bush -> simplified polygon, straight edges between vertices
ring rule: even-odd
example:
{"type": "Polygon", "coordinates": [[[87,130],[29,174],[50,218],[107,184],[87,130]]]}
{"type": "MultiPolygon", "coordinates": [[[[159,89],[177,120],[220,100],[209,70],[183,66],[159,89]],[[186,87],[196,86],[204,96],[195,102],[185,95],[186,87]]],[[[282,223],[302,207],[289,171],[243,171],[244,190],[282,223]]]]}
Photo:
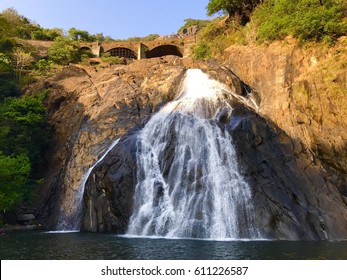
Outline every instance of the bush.
{"type": "Polygon", "coordinates": [[[125,64],[124,63],[125,60],[120,58],[117,56],[109,56],[105,54],[101,59],[102,61],[110,64],[111,65],[125,64]]]}
{"type": "Polygon", "coordinates": [[[54,41],[50,48],[48,50],[48,58],[52,61],[60,65],[67,65],[70,63],[76,63],[80,61],[81,57],[80,50],[78,44],[70,39],[65,37],[57,37],[54,41]]]}
{"type": "Polygon", "coordinates": [[[207,44],[203,42],[201,42],[199,43],[193,47],[193,54],[194,58],[200,60],[200,59],[205,60],[211,58],[211,50],[207,44]]]}
{"type": "Polygon", "coordinates": [[[198,26],[198,29],[200,29],[206,26],[210,21],[208,20],[200,20],[188,18],[188,19],[183,20],[185,21],[185,23],[178,31],[178,33],[180,33],[185,29],[187,29],[192,26],[198,26]]]}
{"type": "Polygon", "coordinates": [[[50,70],[52,66],[52,62],[50,61],[48,61],[44,59],[42,59],[38,60],[35,64],[35,68],[41,72],[45,72],[50,70]]]}
{"type": "Polygon", "coordinates": [[[24,154],[16,156],[6,156],[0,151],[0,211],[4,212],[11,210],[21,201],[25,191],[24,189],[26,184],[27,184],[30,171],[30,162],[28,157],[24,154]]]}
{"type": "Polygon", "coordinates": [[[303,42],[312,40],[315,41],[333,41],[340,36],[346,34],[347,30],[347,23],[344,17],[345,9],[346,8],[342,1],[336,0],[328,0],[324,1],[314,0],[300,0],[296,1],[286,0],[268,0],[254,12],[254,20],[259,22],[259,26],[258,37],[260,42],[282,39],[287,36],[291,35],[303,42]]]}
{"type": "Polygon", "coordinates": [[[43,40],[52,41],[56,38],[60,36],[62,36],[63,32],[61,30],[57,29],[49,29],[41,28],[32,32],[31,33],[31,39],[36,40],[43,40]]]}
{"type": "Polygon", "coordinates": [[[229,33],[230,33],[233,28],[225,24],[224,18],[218,18],[208,23],[203,29],[201,29],[198,35],[198,43],[193,49],[193,54],[196,59],[208,59],[219,55],[223,53],[224,49],[228,47],[231,43],[232,39],[229,33]]]}
{"type": "Polygon", "coordinates": [[[29,157],[33,164],[39,163],[42,159],[41,154],[43,151],[48,140],[48,130],[46,122],[46,109],[43,103],[43,99],[46,92],[42,92],[40,95],[34,96],[23,96],[20,98],[16,98],[10,97],[0,104],[0,129],[2,132],[0,135],[0,150],[6,155],[16,155],[25,154],[29,157]]]}

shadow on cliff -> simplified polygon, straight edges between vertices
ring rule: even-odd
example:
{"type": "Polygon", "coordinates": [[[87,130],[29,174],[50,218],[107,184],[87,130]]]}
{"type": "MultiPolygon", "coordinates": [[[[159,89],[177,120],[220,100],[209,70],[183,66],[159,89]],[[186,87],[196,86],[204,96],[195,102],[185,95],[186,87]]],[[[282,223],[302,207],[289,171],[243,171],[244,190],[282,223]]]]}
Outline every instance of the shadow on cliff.
{"type": "Polygon", "coordinates": [[[274,239],[297,240],[339,240],[347,237],[346,223],[347,219],[347,208],[337,188],[327,180],[327,175],[322,165],[308,149],[299,140],[291,138],[274,124],[263,118],[244,106],[239,106],[234,109],[232,118],[227,127],[233,138],[237,153],[240,170],[252,189],[256,222],[259,229],[267,238],[274,239]]]}

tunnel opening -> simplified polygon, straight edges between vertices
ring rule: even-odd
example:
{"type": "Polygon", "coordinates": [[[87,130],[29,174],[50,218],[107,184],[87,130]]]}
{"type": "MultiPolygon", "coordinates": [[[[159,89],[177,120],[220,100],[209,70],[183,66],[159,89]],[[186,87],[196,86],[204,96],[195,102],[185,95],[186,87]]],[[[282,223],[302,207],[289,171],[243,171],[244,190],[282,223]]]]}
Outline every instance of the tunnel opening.
{"type": "Polygon", "coordinates": [[[116,56],[122,58],[128,59],[132,59],[136,60],[137,58],[137,56],[135,52],[130,49],[126,48],[118,47],[119,48],[114,48],[107,51],[112,56],[116,56]]]}
{"type": "Polygon", "coordinates": [[[81,47],[80,50],[84,52],[89,52],[87,51],[92,52],[92,49],[88,47],[84,46],[85,47],[81,47]]]}
{"type": "Polygon", "coordinates": [[[146,52],[146,58],[163,57],[161,56],[172,55],[182,57],[183,57],[183,55],[179,48],[177,46],[173,45],[163,45],[153,48],[153,49],[146,52]]]}
{"type": "Polygon", "coordinates": [[[94,55],[91,48],[84,46],[85,47],[81,47],[80,50],[81,55],[84,56],[91,58],[95,56],[94,55]]]}

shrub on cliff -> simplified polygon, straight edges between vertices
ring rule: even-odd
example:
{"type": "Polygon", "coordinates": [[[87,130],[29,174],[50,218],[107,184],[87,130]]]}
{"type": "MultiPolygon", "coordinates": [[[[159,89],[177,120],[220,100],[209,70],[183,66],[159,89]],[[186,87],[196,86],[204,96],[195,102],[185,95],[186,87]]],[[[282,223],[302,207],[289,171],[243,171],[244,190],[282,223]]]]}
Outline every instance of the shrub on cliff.
{"type": "Polygon", "coordinates": [[[177,33],[181,33],[184,29],[187,29],[193,26],[197,26],[199,30],[200,29],[206,26],[209,22],[209,20],[201,20],[188,18],[184,20],[185,24],[179,29],[177,33]]]}
{"type": "Polygon", "coordinates": [[[75,63],[80,61],[81,57],[80,49],[79,48],[78,43],[74,41],[69,38],[60,36],[56,38],[51,46],[48,50],[48,59],[60,65],[67,65],[70,63],[75,63]]]}
{"type": "Polygon", "coordinates": [[[317,41],[333,41],[338,37],[347,33],[347,22],[345,17],[346,9],[346,5],[344,1],[340,0],[300,0],[296,1],[288,0],[268,0],[259,8],[254,12],[254,20],[259,23],[258,38],[260,42],[282,39],[287,36],[291,35],[303,42],[312,40],[317,41]]]}

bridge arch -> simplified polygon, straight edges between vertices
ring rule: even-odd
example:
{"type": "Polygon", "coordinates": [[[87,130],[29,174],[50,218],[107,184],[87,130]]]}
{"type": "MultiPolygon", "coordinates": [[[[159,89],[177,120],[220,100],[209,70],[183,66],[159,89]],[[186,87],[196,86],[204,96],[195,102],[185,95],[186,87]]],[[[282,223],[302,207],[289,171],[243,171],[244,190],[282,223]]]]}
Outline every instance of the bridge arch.
{"type": "Polygon", "coordinates": [[[79,48],[81,57],[83,58],[86,57],[91,58],[95,56],[95,55],[90,47],[86,46],[83,46],[79,48]]]}
{"type": "Polygon", "coordinates": [[[167,44],[169,45],[162,45],[154,48],[146,52],[146,58],[163,57],[161,56],[172,55],[183,57],[182,50],[181,52],[180,48],[175,45],[171,45],[167,44]]]}
{"type": "Polygon", "coordinates": [[[90,47],[86,46],[82,46],[81,48],[80,46],[80,50],[84,52],[88,52],[88,51],[92,52],[92,49],[90,47]]]}
{"type": "Polygon", "coordinates": [[[109,52],[111,55],[112,56],[117,56],[121,58],[132,59],[136,60],[137,58],[137,54],[132,50],[128,48],[120,47],[117,47],[110,49],[105,52],[109,52]]]}

